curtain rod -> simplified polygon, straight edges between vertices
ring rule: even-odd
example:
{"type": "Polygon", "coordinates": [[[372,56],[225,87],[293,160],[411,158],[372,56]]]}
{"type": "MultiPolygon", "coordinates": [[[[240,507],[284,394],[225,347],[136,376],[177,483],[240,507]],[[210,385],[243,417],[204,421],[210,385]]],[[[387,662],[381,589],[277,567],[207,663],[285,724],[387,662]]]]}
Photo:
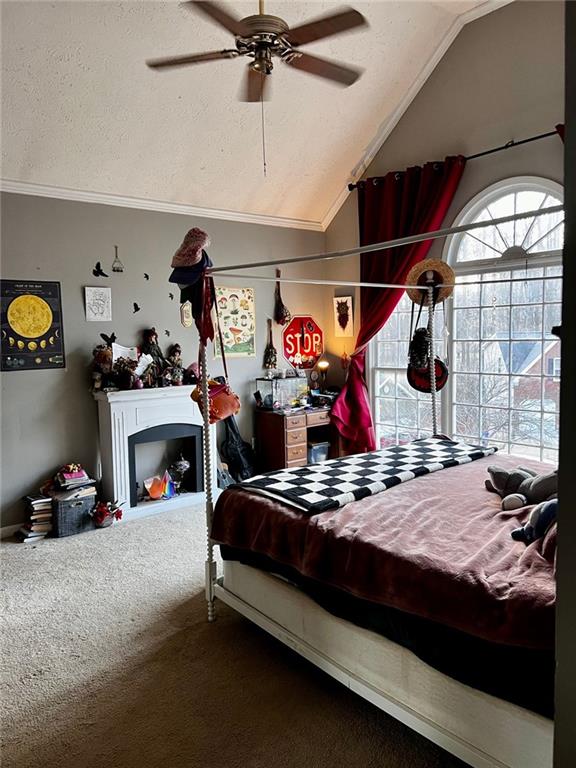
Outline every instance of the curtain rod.
{"type": "MultiPolygon", "coordinates": [[[[363,282],[359,281],[344,281],[332,280],[276,277],[247,274],[238,275],[229,273],[221,273],[217,276],[227,278],[240,279],[309,285],[337,286],[342,287],[363,287],[370,288],[415,289],[426,291],[428,286],[419,285],[363,282]]],[[[502,278],[476,281],[456,282],[452,285],[442,283],[435,286],[436,288],[451,287],[462,287],[480,285],[488,285],[504,283],[522,283],[549,280],[562,280],[562,275],[544,275],[536,277],[502,278]]]]}
{"type": "Polygon", "coordinates": [[[359,254],[383,250],[444,237],[454,234],[466,232],[473,229],[483,228],[521,219],[539,216],[563,211],[563,205],[557,205],[546,208],[484,221],[471,223],[425,233],[417,234],[365,246],[361,246],[351,249],[307,256],[248,263],[237,265],[230,265],[219,267],[211,267],[206,270],[206,274],[215,274],[219,272],[225,272],[236,271],[248,268],[257,268],[284,264],[301,263],[334,259],[359,254]]]}
{"type": "MultiPolygon", "coordinates": [[[[553,136],[557,136],[558,132],[555,130],[537,135],[524,139],[516,141],[512,140],[503,145],[487,150],[463,158],[467,161],[473,160],[511,148],[536,141],[553,136]]],[[[348,190],[352,191],[358,187],[360,183],[365,183],[363,180],[356,183],[348,183],[348,190]]],[[[373,181],[373,183],[378,183],[377,181],[373,181]]],[[[375,177],[373,178],[377,179],[380,177],[375,177]]]]}

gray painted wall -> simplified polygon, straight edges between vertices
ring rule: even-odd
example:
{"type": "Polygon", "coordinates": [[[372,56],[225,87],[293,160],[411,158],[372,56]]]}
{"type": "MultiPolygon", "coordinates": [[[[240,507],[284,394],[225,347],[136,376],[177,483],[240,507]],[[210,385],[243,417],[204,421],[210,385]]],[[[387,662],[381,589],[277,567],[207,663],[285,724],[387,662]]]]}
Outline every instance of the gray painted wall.
{"type": "Polygon", "coordinates": [[[559,499],[560,505],[558,526],[560,531],[557,564],[556,661],[556,702],[554,764],[555,768],[572,768],[576,763],[576,741],[574,732],[576,705],[576,662],[574,651],[576,644],[576,557],[576,518],[574,514],[573,491],[574,458],[573,437],[576,427],[576,404],[574,397],[576,386],[576,371],[573,363],[576,352],[576,302],[573,289],[576,279],[576,131],[576,45],[576,3],[566,3],[566,122],[567,126],[565,168],[566,192],[565,202],[566,220],[566,236],[564,258],[563,334],[561,347],[563,368],[561,400],[562,418],[560,435],[559,499]]]}
{"type": "MultiPolygon", "coordinates": [[[[2,525],[13,525],[22,519],[21,495],[33,491],[57,466],[69,461],[79,461],[95,472],[97,424],[96,406],[89,392],[89,368],[93,347],[100,342],[99,333],[115,331],[119,342],[128,345],[138,343],[140,329],[155,325],[163,348],[176,341],[182,344],[186,364],[198,358],[197,332],[180,328],[178,294],[172,303],[167,294],[175,288],[167,283],[171,258],[189,227],[200,226],[212,234],[211,257],[219,265],[316,253],[324,251],[324,234],[320,233],[196,218],[108,206],[10,194],[2,194],[2,277],[9,279],[57,280],[61,282],[67,366],[65,370],[2,372],[2,471],[1,494],[2,525]],[[102,284],[112,286],[113,323],[97,323],[85,321],[83,287],[102,284]],[[109,270],[113,259],[113,244],[117,244],[126,272],[116,275],[109,270]],[[111,278],[105,280],[92,277],[92,268],[99,259],[111,278]],[[142,311],[133,315],[132,302],[137,301],[142,311]],[[164,334],[164,328],[172,331],[169,339],[164,334]],[[150,274],[150,281],[144,280],[144,271],[150,274]]],[[[229,360],[231,383],[244,402],[239,421],[245,437],[251,437],[253,379],[262,373],[262,355],[265,344],[266,316],[272,316],[274,283],[254,283],[257,319],[257,357],[229,360]]],[[[284,300],[293,313],[310,313],[325,326],[325,289],[304,285],[284,288],[284,300]]],[[[221,284],[252,285],[247,281],[227,280],[221,284]]],[[[286,276],[298,276],[303,270],[285,269],[286,276]]],[[[221,361],[214,361],[214,374],[221,374],[221,361]]],[[[309,268],[305,274],[319,274],[309,268]]]]}

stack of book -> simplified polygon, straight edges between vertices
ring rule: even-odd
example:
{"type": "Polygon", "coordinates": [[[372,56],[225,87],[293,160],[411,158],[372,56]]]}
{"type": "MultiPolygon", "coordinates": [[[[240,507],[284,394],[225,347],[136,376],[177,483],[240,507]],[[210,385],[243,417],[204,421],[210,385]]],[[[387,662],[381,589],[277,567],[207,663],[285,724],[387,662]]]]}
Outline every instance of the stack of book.
{"type": "Polygon", "coordinates": [[[24,497],[28,519],[19,530],[17,536],[25,543],[35,542],[45,537],[51,533],[56,536],[62,535],[60,531],[62,521],[70,512],[70,502],[79,499],[86,499],[85,505],[91,506],[97,494],[96,483],[79,464],[70,464],[61,468],[52,479],[48,480],[40,489],[40,494],[32,494],[24,497]],[[87,497],[93,497],[91,502],[87,497]]]}
{"type": "Polygon", "coordinates": [[[18,531],[18,538],[24,543],[33,543],[47,536],[52,529],[52,500],[50,497],[40,494],[24,496],[24,500],[28,517],[27,521],[18,531]]]}
{"type": "Polygon", "coordinates": [[[90,485],[94,486],[95,482],[86,472],[80,465],[69,465],[64,467],[56,473],[54,480],[56,485],[63,490],[70,490],[78,488],[86,487],[90,485]]]}
{"type": "Polygon", "coordinates": [[[46,492],[54,499],[58,501],[68,501],[96,495],[96,481],[90,477],[80,465],[67,465],[61,469],[56,473],[52,487],[46,492]]]}

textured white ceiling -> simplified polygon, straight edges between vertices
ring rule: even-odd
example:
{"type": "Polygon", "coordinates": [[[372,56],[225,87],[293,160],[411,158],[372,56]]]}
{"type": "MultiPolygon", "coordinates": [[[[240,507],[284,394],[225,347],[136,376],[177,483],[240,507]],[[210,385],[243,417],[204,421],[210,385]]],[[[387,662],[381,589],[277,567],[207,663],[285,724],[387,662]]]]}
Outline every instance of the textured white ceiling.
{"type": "MultiPolygon", "coordinates": [[[[240,212],[315,221],[323,221],[378,133],[395,112],[445,38],[458,15],[484,3],[478,0],[462,2],[385,2],[353,3],[367,18],[371,27],[307,46],[305,50],[366,68],[362,79],[346,90],[277,63],[272,78],[272,100],[265,105],[267,177],[263,177],[260,105],[236,101],[245,60],[228,60],[168,71],[150,71],[143,62],[148,58],[232,47],[231,35],[174,2],[2,2],[3,179],[240,212]]],[[[339,7],[335,2],[267,2],[265,11],[283,17],[291,26],[339,7]]],[[[241,17],[258,11],[255,2],[227,4],[241,17]]]]}

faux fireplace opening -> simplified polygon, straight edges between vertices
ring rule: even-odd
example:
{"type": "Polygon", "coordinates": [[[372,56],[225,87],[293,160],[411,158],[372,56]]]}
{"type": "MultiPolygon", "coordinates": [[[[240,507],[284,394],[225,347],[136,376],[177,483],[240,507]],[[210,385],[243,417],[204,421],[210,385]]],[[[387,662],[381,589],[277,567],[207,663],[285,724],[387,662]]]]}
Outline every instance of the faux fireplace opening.
{"type": "MultiPolygon", "coordinates": [[[[182,488],[184,492],[202,492],[204,488],[202,453],[202,427],[184,423],[171,423],[149,428],[128,436],[128,458],[130,506],[135,507],[138,503],[138,489],[143,487],[143,480],[151,474],[140,477],[141,472],[151,471],[155,460],[164,463],[162,472],[181,455],[190,462],[190,468],[183,477],[182,488]],[[137,462],[137,449],[152,443],[163,443],[161,448],[139,452],[137,462]]],[[[151,472],[158,475],[159,467],[151,472]]]]}

